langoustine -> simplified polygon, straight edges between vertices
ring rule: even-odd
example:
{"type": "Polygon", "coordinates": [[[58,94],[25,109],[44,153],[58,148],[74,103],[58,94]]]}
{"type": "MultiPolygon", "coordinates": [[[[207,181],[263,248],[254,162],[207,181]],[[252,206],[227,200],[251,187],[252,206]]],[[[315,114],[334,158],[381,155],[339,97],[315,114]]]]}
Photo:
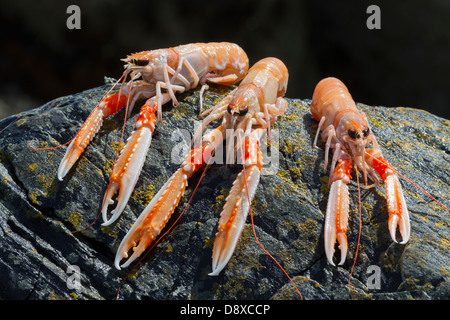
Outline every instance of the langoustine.
{"type": "Polygon", "coordinates": [[[221,125],[204,135],[200,144],[194,146],[180,167],[164,185],[141,214],[120,244],[115,259],[115,265],[118,269],[128,266],[143,253],[146,248],[154,241],[166,224],[184,193],[188,179],[203,166],[208,164],[215,151],[223,142],[229,130],[237,134],[238,148],[243,149],[243,169],[235,180],[222,211],[213,249],[212,275],[218,275],[228,262],[232,255],[244,226],[250,208],[251,202],[258,185],[263,164],[262,154],[259,148],[260,138],[264,131],[268,129],[286,109],[288,103],[283,97],[287,88],[288,76],[287,67],[277,58],[265,58],[256,63],[250,70],[239,86],[210,110],[210,114],[206,117],[194,136],[201,136],[207,125],[215,119],[223,118],[221,125]],[[128,259],[122,265],[121,262],[124,258],[128,259]],[[127,255],[131,249],[132,255],[127,255]]]}
{"type": "Polygon", "coordinates": [[[396,230],[398,226],[401,237],[401,244],[407,243],[410,236],[410,226],[409,215],[406,202],[403,195],[402,188],[395,171],[384,157],[364,113],[359,112],[346,86],[338,79],[331,77],[320,80],[315,89],[311,105],[311,113],[319,123],[313,146],[317,148],[317,142],[320,131],[322,131],[322,139],[325,143],[325,158],[324,171],[327,171],[329,150],[333,149],[333,156],[330,167],[330,191],[327,206],[324,231],[325,252],[329,263],[335,266],[333,259],[335,242],[338,242],[341,253],[339,266],[345,262],[348,247],[346,233],[348,224],[349,198],[348,184],[351,178],[351,171],[353,166],[358,173],[358,169],[362,170],[365,183],[370,179],[374,183],[368,187],[372,187],[379,184],[378,174],[385,183],[387,206],[389,214],[388,226],[392,241],[397,242],[396,230]]]}
{"type": "Polygon", "coordinates": [[[172,48],[138,52],[130,55],[125,60],[124,73],[111,90],[123,80],[122,86],[118,92],[106,95],[96,106],[69,145],[58,169],[57,176],[59,180],[63,179],[101,127],[103,119],[119,111],[122,107],[126,106],[128,115],[138,99],[147,99],[140,111],[135,123],[135,129],[130,136],[113,167],[103,201],[102,208],[103,225],[109,225],[117,220],[124,209],[132,193],[140,174],[150,145],[157,121],[162,119],[162,105],[172,100],[174,104],[178,104],[175,94],[194,88],[202,83],[202,91],[207,87],[207,83],[213,83],[225,85],[231,85],[243,79],[248,70],[248,58],[244,50],[236,44],[224,42],[218,43],[199,43],[176,46],[172,48]],[[114,203],[113,196],[118,192],[116,206],[108,219],[108,206],[114,203]],[[131,81],[125,82],[129,75],[131,81]]]}

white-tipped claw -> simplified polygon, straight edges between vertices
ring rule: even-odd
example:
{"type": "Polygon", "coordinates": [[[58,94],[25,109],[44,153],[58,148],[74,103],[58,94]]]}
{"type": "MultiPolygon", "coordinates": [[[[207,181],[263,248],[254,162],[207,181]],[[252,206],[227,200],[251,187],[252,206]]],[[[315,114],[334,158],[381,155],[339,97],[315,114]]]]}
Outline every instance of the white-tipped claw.
{"type": "Polygon", "coordinates": [[[339,244],[339,248],[341,253],[341,257],[340,261],[338,265],[343,265],[345,261],[347,253],[348,247],[346,234],[341,232],[340,231],[337,235],[337,240],[339,244]]]}
{"type": "Polygon", "coordinates": [[[102,207],[103,226],[107,226],[115,222],[123,211],[133,191],[145,161],[148,149],[151,143],[152,131],[146,127],[142,127],[139,129],[134,131],[128,140],[117,161],[114,165],[110,178],[110,181],[105,194],[102,207]],[[113,204],[114,202],[112,198],[118,191],[117,204],[115,208],[112,212],[112,216],[108,220],[108,206],[113,204]]]}
{"type": "Polygon", "coordinates": [[[141,226],[136,227],[138,228],[133,229],[133,227],[130,231],[122,241],[116,254],[114,262],[115,267],[119,270],[127,267],[142,254],[151,243],[157,235],[153,234],[151,229],[148,228],[146,229],[141,226]],[[128,252],[131,248],[133,251],[132,256],[128,257],[128,252]],[[120,264],[121,260],[128,258],[123,265],[120,264]]]}
{"type": "Polygon", "coordinates": [[[325,220],[324,243],[326,256],[329,263],[334,266],[333,258],[335,250],[334,249],[336,241],[338,241],[341,254],[339,265],[342,265],[345,261],[348,248],[346,233],[348,222],[349,201],[348,188],[346,184],[341,180],[337,180],[332,183],[329,195],[325,220]]]}
{"type": "Polygon", "coordinates": [[[213,248],[212,271],[209,275],[216,276],[221,272],[231,258],[245,224],[246,219],[249,211],[249,204],[252,200],[259,182],[260,175],[260,171],[257,166],[253,166],[247,168],[239,174],[232,187],[223,209],[219,223],[219,231],[216,235],[213,248]],[[248,196],[246,186],[244,177],[247,177],[248,196]]]}
{"type": "Polygon", "coordinates": [[[69,145],[63,158],[59,166],[57,173],[57,177],[61,182],[65,176],[78,159],[86,147],[93,138],[98,131],[102,124],[104,114],[102,109],[99,108],[95,108],[76,135],[69,145]]]}
{"type": "Polygon", "coordinates": [[[178,204],[187,184],[187,175],[181,167],[166,183],[154,197],[141,214],[126,235],[119,246],[114,263],[117,269],[123,267],[127,267],[144,252],[151,243],[159,234],[166,224],[178,204]],[[129,258],[121,265],[119,264],[123,258],[129,258]],[[132,256],[128,257],[128,253],[132,249],[133,251],[132,256]]]}
{"type": "MultiPolygon", "coordinates": [[[[116,181],[111,181],[106,191],[101,211],[103,220],[102,226],[107,226],[115,222],[123,211],[132,192],[136,183],[125,182],[123,187],[119,189],[120,183],[116,181]],[[111,212],[111,216],[108,220],[108,206],[114,204],[112,197],[119,191],[118,197],[116,198],[117,204],[113,211],[111,212]]],[[[138,174],[136,178],[137,181],[138,174]]],[[[120,182],[124,182],[123,180],[120,182]]]]}
{"type": "Polygon", "coordinates": [[[83,151],[83,149],[76,147],[74,147],[74,144],[75,138],[69,145],[63,158],[60,164],[57,172],[57,176],[58,180],[62,181],[70,169],[75,163],[76,162],[83,151]]]}
{"type": "Polygon", "coordinates": [[[397,243],[396,237],[397,225],[399,229],[402,239],[399,244],[404,244],[408,242],[410,235],[410,226],[409,215],[406,203],[399,180],[395,174],[391,174],[386,176],[385,184],[387,201],[387,205],[389,214],[388,226],[391,237],[393,241],[397,243]]]}

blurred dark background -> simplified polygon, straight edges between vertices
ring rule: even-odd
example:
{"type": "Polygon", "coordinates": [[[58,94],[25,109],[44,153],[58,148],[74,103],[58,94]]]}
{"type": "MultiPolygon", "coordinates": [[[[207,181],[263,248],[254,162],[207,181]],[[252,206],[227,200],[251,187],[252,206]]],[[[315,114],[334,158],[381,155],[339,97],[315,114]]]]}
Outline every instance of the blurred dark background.
{"type": "Polygon", "coordinates": [[[450,0],[325,1],[313,0],[281,1],[267,0],[153,1],[149,0],[41,1],[14,0],[0,2],[0,73],[0,119],[27,109],[37,107],[52,99],[102,85],[106,76],[118,78],[123,69],[120,59],[133,52],[173,46],[194,42],[225,41],[236,42],[246,50],[251,64],[266,56],[276,56],[284,61],[290,72],[287,98],[311,98],[315,86],[321,78],[332,75],[341,79],[348,87],[355,101],[371,105],[381,105],[390,107],[403,106],[425,109],[449,120],[450,76],[450,0]],[[66,26],[67,6],[77,4],[81,10],[81,30],[69,30],[66,26]],[[365,12],[370,4],[377,4],[381,10],[381,30],[369,30],[365,24],[370,14],[365,12]]]}

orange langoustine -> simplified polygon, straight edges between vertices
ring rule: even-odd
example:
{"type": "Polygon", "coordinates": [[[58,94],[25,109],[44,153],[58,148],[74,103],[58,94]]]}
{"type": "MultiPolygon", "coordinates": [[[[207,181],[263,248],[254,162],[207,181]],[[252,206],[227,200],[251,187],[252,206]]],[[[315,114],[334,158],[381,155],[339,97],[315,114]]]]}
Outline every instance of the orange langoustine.
{"type": "Polygon", "coordinates": [[[329,77],[320,81],[315,88],[311,105],[311,113],[319,123],[313,146],[317,148],[318,132],[323,131],[321,136],[325,144],[325,158],[324,171],[327,171],[329,150],[333,149],[333,157],[331,161],[329,183],[331,184],[326,213],[324,232],[325,251],[329,264],[334,265],[333,259],[335,242],[338,241],[341,253],[339,265],[342,265],[345,261],[348,246],[346,235],[348,222],[349,202],[349,193],[347,185],[351,178],[351,169],[362,170],[366,186],[369,177],[373,183],[370,187],[376,186],[379,182],[378,174],[385,182],[387,205],[389,216],[388,225],[391,237],[395,243],[397,226],[400,231],[402,244],[408,242],[410,235],[410,225],[408,209],[403,195],[402,188],[395,171],[384,157],[364,113],[359,112],[346,86],[337,78],[329,77]]]}
{"type": "Polygon", "coordinates": [[[105,194],[102,206],[103,225],[109,225],[115,221],[123,211],[132,193],[143,166],[156,124],[162,117],[162,105],[172,100],[175,106],[179,103],[174,95],[194,88],[202,83],[202,92],[207,86],[207,82],[225,85],[231,85],[243,79],[248,70],[248,58],[244,50],[236,44],[224,42],[183,44],[172,48],[138,52],[130,55],[125,60],[124,73],[116,83],[94,109],[76,135],[71,141],[58,169],[57,177],[61,181],[78,159],[100,128],[104,118],[117,112],[125,105],[128,115],[138,99],[147,99],[145,104],[141,108],[140,113],[135,122],[135,129],[132,133],[114,165],[105,194]],[[116,208],[111,212],[112,216],[108,220],[108,206],[115,202],[111,199],[118,192],[116,208]],[[109,94],[122,80],[123,84],[118,92],[109,94]],[[129,75],[131,80],[126,82],[129,75]]]}

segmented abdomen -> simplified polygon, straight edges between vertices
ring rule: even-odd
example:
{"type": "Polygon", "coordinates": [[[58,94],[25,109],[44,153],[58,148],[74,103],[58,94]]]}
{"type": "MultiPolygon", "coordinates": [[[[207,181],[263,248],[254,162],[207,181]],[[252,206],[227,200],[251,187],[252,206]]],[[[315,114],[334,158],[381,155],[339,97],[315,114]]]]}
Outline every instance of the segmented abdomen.
{"type": "Polygon", "coordinates": [[[284,96],[287,88],[288,78],[289,74],[287,68],[283,62],[276,58],[271,57],[262,59],[253,65],[249,71],[249,75],[243,82],[247,81],[255,83],[259,82],[257,78],[259,73],[263,70],[265,70],[273,77],[278,81],[277,96],[284,96]],[[252,78],[252,73],[254,75],[252,78]]]}
{"type": "Polygon", "coordinates": [[[336,115],[344,111],[357,111],[356,106],[347,88],[339,79],[333,77],[329,77],[320,81],[317,85],[314,92],[310,109],[313,116],[319,121],[324,115],[327,119],[327,121],[332,123],[336,115]]]}
{"type": "Polygon", "coordinates": [[[223,42],[212,42],[210,43],[195,43],[194,45],[201,47],[203,52],[210,58],[210,62],[209,69],[220,75],[225,76],[231,74],[235,74],[239,77],[236,82],[244,78],[248,70],[249,64],[247,55],[241,47],[233,43],[223,42]]]}

